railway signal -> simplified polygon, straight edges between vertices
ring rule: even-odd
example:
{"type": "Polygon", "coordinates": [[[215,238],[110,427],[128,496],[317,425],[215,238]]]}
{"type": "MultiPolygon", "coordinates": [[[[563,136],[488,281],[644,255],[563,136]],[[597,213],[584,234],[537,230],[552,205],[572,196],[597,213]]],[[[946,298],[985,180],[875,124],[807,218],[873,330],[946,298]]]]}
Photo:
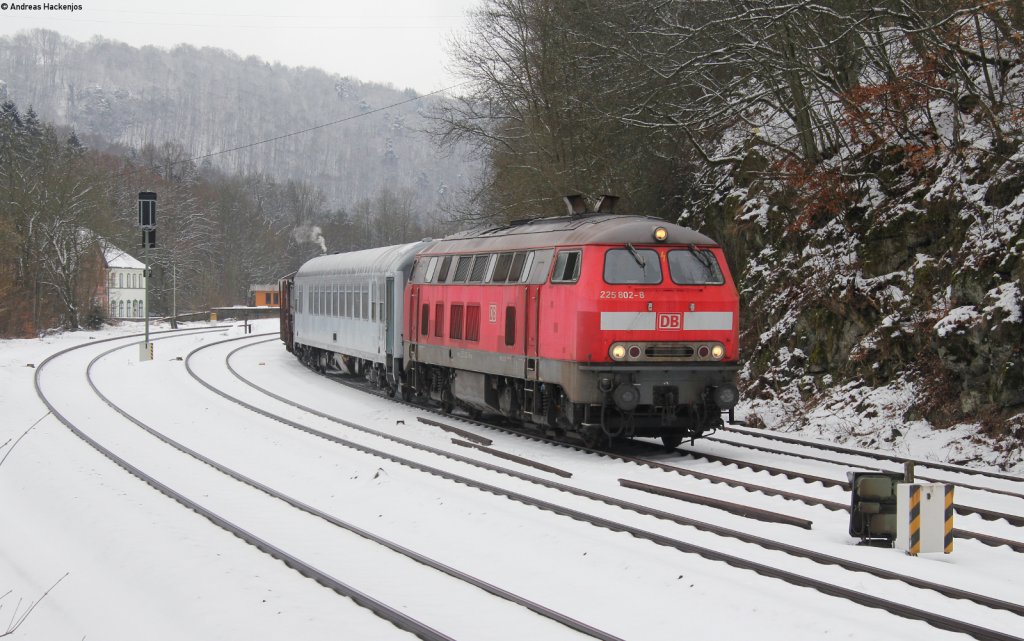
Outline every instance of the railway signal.
{"type": "Polygon", "coordinates": [[[151,272],[148,262],[148,250],[156,248],[156,234],[157,212],[156,208],[157,194],[153,192],[140,192],[138,196],[138,219],[142,234],[142,242],[144,271],[143,275],[144,291],[145,339],[140,346],[140,361],[148,361],[153,359],[153,345],[149,339],[149,322],[148,285],[151,272]]]}

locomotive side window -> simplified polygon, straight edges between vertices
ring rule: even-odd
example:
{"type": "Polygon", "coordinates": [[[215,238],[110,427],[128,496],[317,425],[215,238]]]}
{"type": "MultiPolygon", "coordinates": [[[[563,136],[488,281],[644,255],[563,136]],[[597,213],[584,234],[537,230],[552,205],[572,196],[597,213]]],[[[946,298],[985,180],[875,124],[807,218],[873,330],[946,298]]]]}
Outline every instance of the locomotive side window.
{"type": "MultiPolygon", "coordinates": [[[[527,253],[522,270],[522,274],[518,278],[518,282],[523,283],[527,282],[530,278],[531,274],[531,270],[535,259],[535,252],[532,251],[527,253]]],[[[512,279],[512,273],[510,273],[510,282],[512,279]]]]}
{"type": "Polygon", "coordinates": [[[463,335],[463,304],[452,304],[450,310],[450,324],[449,322],[450,332],[449,337],[452,339],[461,339],[463,335]]]}
{"type": "Polygon", "coordinates": [[[526,252],[517,252],[512,256],[508,276],[507,278],[508,282],[518,282],[521,277],[526,258],[526,252]]]}
{"type": "Polygon", "coordinates": [[[459,283],[466,282],[470,274],[470,270],[473,257],[471,256],[460,256],[456,267],[454,276],[450,281],[459,283]]]}
{"type": "Polygon", "coordinates": [[[435,326],[434,337],[443,337],[444,315],[444,303],[438,302],[435,306],[435,326]]]}
{"type": "Polygon", "coordinates": [[[627,249],[611,249],[606,252],[604,266],[604,281],[609,284],[657,284],[662,282],[662,270],[659,256],[655,250],[634,248],[630,245],[627,249]]]}
{"type": "Polygon", "coordinates": [[[428,259],[424,258],[416,259],[410,280],[411,282],[418,283],[426,282],[430,278],[426,274],[429,264],[428,259]]]}
{"type": "Polygon", "coordinates": [[[512,306],[507,306],[505,314],[505,346],[511,346],[515,345],[516,339],[516,308],[512,306]]]}
{"type": "Polygon", "coordinates": [[[469,282],[483,282],[491,256],[487,254],[475,256],[473,260],[469,282]]]}
{"type": "Polygon", "coordinates": [[[466,319],[465,338],[469,341],[479,341],[480,323],[480,305],[469,305],[466,309],[466,319]]]}
{"type": "Polygon", "coordinates": [[[495,262],[495,266],[491,277],[490,282],[501,283],[506,282],[509,276],[509,272],[513,259],[513,254],[509,253],[505,253],[503,254],[499,254],[495,262]]]}
{"type": "Polygon", "coordinates": [[[448,274],[450,270],[452,260],[452,256],[445,256],[436,274],[435,283],[441,283],[446,282],[448,274]]]}
{"type": "Polygon", "coordinates": [[[577,281],[579,277],[581,252],[577,250],[571,251],[561,251],[557,256],[554,271],[551,277],[551,282],[556,283],[572,283],[577,281]]]}
{"type": "Polygon", "coordinates": [[[668,256],[670,274],[674,283],[681,285],[724,285],[724,277],[715,256],[710,250],[691,248],[689,249],[669,251],[668,256]]]}
{"type": "Polygon", "coordinates": [[[421,328],[420,335],[428,335],[429,331],[429,304],[422,304],[421,321],[421,328]]]}
{"type": "Polygon", "coordinates": [[[438,257],[430,257],[428,264],[425,274],[421,282],[430,282],[436,270],[438,262],[438,257]]]}

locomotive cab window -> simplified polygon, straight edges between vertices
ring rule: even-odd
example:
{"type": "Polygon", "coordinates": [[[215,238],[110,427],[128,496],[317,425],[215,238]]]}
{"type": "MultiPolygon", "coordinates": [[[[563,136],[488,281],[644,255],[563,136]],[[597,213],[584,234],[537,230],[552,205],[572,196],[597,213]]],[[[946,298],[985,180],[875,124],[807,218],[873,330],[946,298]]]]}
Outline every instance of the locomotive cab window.
{"type": "Polygon", "coordinates": [[[573,283],[578,280],[580,271],[581,251],[577,250],[571,251],[561,251],[557,256],[554,269],[551,278],[551,283],[573,283]]]}
{"type": "Polygon", "coordinates": [[[611,249],[606,252],[604,266],[604,281],[609,284],[657,284],[662,282],[662,272],[660,258],[655,250],[647,249],[636,249],[630,245],[624,249],[611,249]]]}
{"type": "Polygon", "coordinates": [[[720,267],[714,253],[706,249],[698,249],[692,246],[688,249],[675,250],[668,252],[668,258],[670,273],[673,282],[679,285],[723,285],[725,281],[720,267]]]}

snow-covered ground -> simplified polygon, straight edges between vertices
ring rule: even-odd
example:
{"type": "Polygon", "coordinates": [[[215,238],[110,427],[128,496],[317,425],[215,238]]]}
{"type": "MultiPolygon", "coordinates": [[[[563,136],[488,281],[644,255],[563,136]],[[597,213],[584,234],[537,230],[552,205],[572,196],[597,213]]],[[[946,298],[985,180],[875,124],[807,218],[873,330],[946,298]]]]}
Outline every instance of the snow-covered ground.
{"type": "MultiPolygon", "coordinates": [[[[84,375],[92,360],[112,347],[125,346],[95,361],[91,371],[99,392],[161,433],[336,517],[625,639],[962,638],[957,635],[616,532],[601,529],[467,487],[305,434],[218,397],[188,376],[183,359],[198,347],[244,336],[238,326],[171,337],[157,336],[154,362],[140,362],[135,338],[92,346],[92,342],[137,333],[139,326],[127,325],[93,333],[79,332],[0,344],[0,635],[57,582],[11,637],[15,639],[398,639],[412,636],[267,556],[127,474],[50,416],[33,389],[34,366],[65,347],[89,345],[57,360],[41,374],[43,390],[59,409],[96,439],[176,489],[355,587],[458,639],[579,639],[583,635],[447,577],[275,501],[170,448],[117,414],[90,389],[84,375]]],[[[915,591],[902,584],[818,565],[689,528],[550,490],[380,439],[267,399],[235,378],[222,365],[228,351],[247,345],[231,363],[254,383],[288,393],[319,411],[467,456],[444,432],[416,423],[418,412],[338,385],[299,366],[277,341],[246,338],[197,352],[189,364],[206,381],[269,411],[349,440],[661,534],[1012,633],[1024,630],[1024,622],[1014,615],[915,591]]],[[[960,540],[953,555],[911,558],[898,551],[856,547],[846,533],[846,514],[620,463],[501,434],[487,433],[499,449],[574,472],[571,484],[672,512],[1019,603],[1024,602],[1023,554],[960,540]],[[765,523],[618,487],[619,477],[748,503],[815,521],[812,531],[765,523]]],[[[717,466],[715,472],[766,485],[785,483],[785,479],[717,466]]],[[[843,495],[818,485],[805,485],[800,491],[842,502],[843,495]]],[[[965,516],[956,525],[981,530],[986,522],[965,516]]],[[[835,467],[805,463],[818,474],[837,476],[835,467]]],[[[255,333],[276,331],[276,321],[258,321],[255,333]]],[[[990,508],[1024,511],[1009,498],[990,508]]],[[[685,465],[706,470],[712,463],[689,461],[685,465]]]]}

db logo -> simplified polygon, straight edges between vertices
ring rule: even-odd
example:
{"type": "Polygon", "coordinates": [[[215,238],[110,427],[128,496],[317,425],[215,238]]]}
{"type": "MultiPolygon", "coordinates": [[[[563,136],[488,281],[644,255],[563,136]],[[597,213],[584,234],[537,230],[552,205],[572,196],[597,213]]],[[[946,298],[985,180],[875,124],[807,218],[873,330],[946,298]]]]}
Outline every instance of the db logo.
{"type": "Polygon", "coordinates": [[[657,316],[657,328],[660,330],[682,330],[682,313],[659,313],[657,316]]]}

